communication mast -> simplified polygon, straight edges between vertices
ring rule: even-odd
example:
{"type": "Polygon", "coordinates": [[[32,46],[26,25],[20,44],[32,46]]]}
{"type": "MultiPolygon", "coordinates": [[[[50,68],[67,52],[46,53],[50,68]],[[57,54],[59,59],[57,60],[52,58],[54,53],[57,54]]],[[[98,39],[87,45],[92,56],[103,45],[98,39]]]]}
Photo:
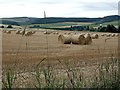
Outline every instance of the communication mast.
{"type": "Polygon", "coordinates": [[[44,10],[44,18],[46,18],[46,14],[44,10]]]}

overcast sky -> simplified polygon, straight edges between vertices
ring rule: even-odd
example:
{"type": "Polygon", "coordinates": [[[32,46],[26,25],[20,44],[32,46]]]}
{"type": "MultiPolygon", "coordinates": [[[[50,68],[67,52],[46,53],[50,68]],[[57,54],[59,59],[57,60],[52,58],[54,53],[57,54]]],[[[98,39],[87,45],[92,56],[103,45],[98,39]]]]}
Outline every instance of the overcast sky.
{"type": "Polygon", "coordinates": [[[46,16],[49,17],[101,17],[109,15],[117,15],[118,13],[118,1],[120,0],[0,0],[0,18],[5,17],[21,17],[25,16],[30,17],[36,17],[43,18],[44,16],[44,11],[46,12],[46,16]]]}

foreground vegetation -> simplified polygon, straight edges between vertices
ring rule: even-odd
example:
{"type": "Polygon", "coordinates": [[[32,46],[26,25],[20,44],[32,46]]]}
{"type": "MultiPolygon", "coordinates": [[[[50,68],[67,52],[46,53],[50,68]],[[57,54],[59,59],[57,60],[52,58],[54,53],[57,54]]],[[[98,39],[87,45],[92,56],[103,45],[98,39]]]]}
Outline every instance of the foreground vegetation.
{"type": "MultiPolygon", "coordinates": [[[[81,67],[72,67],[72,65],[70,63],[66,62],[64,64],[65,72],[62,74],[66,74],[66,77],[58,75],[61,74],[56,71],[53,66],[48,65],[47,68],[41,69],[41,65],[42,61],[37,65],[35,72],[35,81],[34,79],[31,83],[35,86],[33,87],[38,89],[43,88],[110,88],[119,89],[120,87],[120,79],[119,68],[120,63],[118,59],[112,58],[111,58],[112,60],[113,61],[108,63],[108,62],[97,65],[89,74],[94,73],[93,76],[94,77],[85,77],[85,74],[81,67]],[[42,76],[43,74],[43,78],[42,76]]],[[[6,74],[2,81],[3,83],[3,88],[8,90],[12,90],[12,88],[18,88],[16,87],[15,87],[14,83],[16,79],[15,79],[16,77],[14,71],[11,70],[13,69],[9,69],[6,73],[6,74]]],[[[60,62],[62,66],[63,65],[62,62],[59,61],[59,64],[60,62]]]]}

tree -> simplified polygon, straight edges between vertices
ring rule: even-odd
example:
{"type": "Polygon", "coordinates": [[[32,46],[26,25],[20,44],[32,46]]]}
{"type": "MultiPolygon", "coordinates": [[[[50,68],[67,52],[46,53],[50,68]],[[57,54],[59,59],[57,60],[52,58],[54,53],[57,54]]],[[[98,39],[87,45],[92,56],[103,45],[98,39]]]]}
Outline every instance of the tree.
{"type": "Polygon", "coordinates": [[[119,29],[118,29],[113,25],[108,24],[105,28],[105,26],[99,26],[97,31],[102,32],[110,32],[114,33],[118,32],[119,29]]]}
{"type": "Polygon", "coordinates": [[[7,28],[13,28],[12,25],[8,25],[7,28]]]}
{"type": "Polygon", "coordinates": [[[107,30],[108,29],[104,26],[99,26],[97,31],[100,32],[106,32],[107,30]]]}
{"type": "Polygon", "coordinates": [[[4,28],[3,24],[1,27],[0,25],[0,28],[4,28]]]}
{"type": "Polygon", "coordinates": [[[86,26],[86,30],[89,30],[90,29],[89,26],[86,26]]]}
{"type": "Polygon", "coordinates": [[[111,24],[107,25],[107,30],[105,31],[110,32],[114,33],[117,32],[117,28],[113,25],[109,25],[111,24]]]}

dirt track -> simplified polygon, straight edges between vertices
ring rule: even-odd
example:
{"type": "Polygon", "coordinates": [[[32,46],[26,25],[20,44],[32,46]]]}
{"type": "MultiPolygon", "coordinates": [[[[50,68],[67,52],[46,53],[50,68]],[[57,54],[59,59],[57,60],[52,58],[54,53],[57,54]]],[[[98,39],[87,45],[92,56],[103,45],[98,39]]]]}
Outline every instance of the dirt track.
{"type": "MultiPolygon", "coordinates": [[[[117,57],[118,55],[118,37],[110,37],[105,44],[105,41],[106,37],[104,37],[100,36],[99,39],[94,39],[92,44],[90,45],[80,45],[66,44],[66,45],[58,43],[58,35],[52,34],[48,35],[44,35],[43,32],[38,32],[31,36],[25,37],[27,36],[16,35],[14,31],[13,30],[11,34],[2,33],[2,45],[3,53],[2,51],[3,58],[2,60],[3,70],[5,70],[9,67],[13,67],[14,64],[17,64],[16,65],[14,69],[19,70],[25,70],[23,69],[30,70],[34,70],[34,68],[43,58],[44,60],[42,64],[44,66],[48,63],[52,64],[54,66],[58,67],[60,66],[58,61],[64,62],[69,61],[71,62],[69,63],[75,63],[73,64],[77,66],[82,65],[89,65],[103,62],[109,57],[117,57]],[[46,36],[48,40],[47,41],[49,42],[46,42],[46,36]],[[46,48],[48,47],[48,49],[46,48]],[[48,46],[47,45],[48,43],[48,46]]],[[[60,31],[59,34],[63,33],[63,31],[60,31]]],[[[72,31],[71,33],[73,33],[72,31]]]]}

